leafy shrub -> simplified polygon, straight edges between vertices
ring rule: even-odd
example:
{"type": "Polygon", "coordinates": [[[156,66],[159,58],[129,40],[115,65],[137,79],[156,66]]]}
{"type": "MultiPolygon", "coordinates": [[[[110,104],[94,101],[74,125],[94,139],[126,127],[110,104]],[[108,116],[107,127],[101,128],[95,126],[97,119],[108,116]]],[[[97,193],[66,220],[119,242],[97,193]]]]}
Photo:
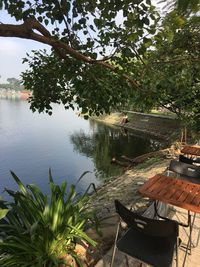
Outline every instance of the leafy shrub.
{"type": "Polygon", "coordinates": [[[55,184],[49,171],[49,179],[51,192],[49,197],[41,192],[37,186],[30,184],[25,187],[17,176],[11,171],[12,176],[18,185],[19,191],[16,192],[6,189],[7,193],[12,197],[13,201],[8,202],[0,200],[0,260],[0,267],[9,267],[13,266],[18,267],[31,267],[35,266],[42,267],[50,267],[62,265],[63,266],[70,266],[69,263],[64,262],[65,255],[70,255],[76,262],[81,267],[81,261],[75,250],[75,244],[85,242],[89,245],[95,246],[95,242],[84,233],[85,225],[89,223],[93,223],[95,217],[93,213],[88,213],[86,204],[88,200],[87,192],[82,195],[76,193],[75,189],[75,185],[71,185],[69,190],[67,190],[67,183],[63,182],[60,186],[55,184]]]}

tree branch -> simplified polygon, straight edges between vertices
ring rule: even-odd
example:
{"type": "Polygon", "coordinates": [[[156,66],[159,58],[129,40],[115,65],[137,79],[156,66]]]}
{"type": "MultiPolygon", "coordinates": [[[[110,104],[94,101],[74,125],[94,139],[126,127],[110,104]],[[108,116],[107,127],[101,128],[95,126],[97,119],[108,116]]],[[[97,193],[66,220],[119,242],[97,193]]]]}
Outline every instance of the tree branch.
{"type": "MultiPolygon", "coordinates": [[[[5,37],[16,37],[25,39],[29,39],[42,43],[49,45],[55,49],[64,60],[65,58],[66,53],[67,54],[78,60],[80,60],[86,63],[91,64],[99,65],[112,71],[116,73],[118,72],[118,69],[114,66],[106,62],[98,61],[86,56],[83,54],[74,49],[65,43],[59,40],[55,39],[46,28],[35,19],[28,19],[22,24],[18,25],[4,24],[0,24],[0,36],[5,37]],[[33,30],[36,30],[40,33],[38,33],[33,30]]],[[[133,79],[129,76],[125,74],[122,74],[123,79],[124,78],[132,84],[135,88],[139,88],[140,87],[138,83],[133,79]]]]}

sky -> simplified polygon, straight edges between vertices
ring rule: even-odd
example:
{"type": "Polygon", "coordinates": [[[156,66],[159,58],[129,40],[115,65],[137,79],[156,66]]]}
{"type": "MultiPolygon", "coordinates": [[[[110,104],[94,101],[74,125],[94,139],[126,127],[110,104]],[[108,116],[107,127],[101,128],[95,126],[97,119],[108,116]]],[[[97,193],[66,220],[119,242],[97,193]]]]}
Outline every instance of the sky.
{"type": "MultiPolygon", "coordinates": [[[[0,37],[0,75],[1,75],[0,79],[0,83],[3,83],[7,81],[7,78],[20,78],[20,73],[26,70],[28,66],[26,65],[28,64],[22,64],[22,60],[25,56],[26,58],[26,53],[30,53],[32,49],[33,50],[43,49],[47,49],[48,47],[47,45],[32,41],[18,38],[0,37]]],[[[16,21],[9,16],[6,12],[1,10],[0,13],[0,22],[9,24],[16,24],[16,21]]]]}
{"type": "MultiPolygon", "coordinates": [[[[39,43],[31,40],[27,40],[18,38],[0,37],[0,83],[5,83],[7,80],[7,78],[16,78],[20,79],[20,74],[27,69],[28,69],[28,65],[26,64],[22,64],[22,61],[25,56],[26,58],[26,53],[30,53],[33,50],[46,49],[50,49],[50,47],[44,44],[39,43]]],[[[10,24],[16,24],[16,21],[8,15],[6,11],[4,11],[0,10],[0,22],[10,24]]],[[[157,0],[152,1],[155,5],[158,0],[157,0]]]]}

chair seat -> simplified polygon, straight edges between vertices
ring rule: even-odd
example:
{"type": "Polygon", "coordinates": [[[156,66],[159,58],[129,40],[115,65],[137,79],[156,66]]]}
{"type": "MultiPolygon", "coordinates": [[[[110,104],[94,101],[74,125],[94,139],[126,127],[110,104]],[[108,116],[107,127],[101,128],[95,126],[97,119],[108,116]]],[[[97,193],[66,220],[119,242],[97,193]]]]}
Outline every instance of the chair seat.
{"type": "Polygon", "coordinates": [[[118,240],[117,244],[117,248],[121,251],[141,261],[156,267],[170,267],[173,260],[174,249],[176,242],[176,236],[165,237],[161,237],[151,236],[144,234],[144,233],[130,227],[129,229],[122,238],[118,240]]]}

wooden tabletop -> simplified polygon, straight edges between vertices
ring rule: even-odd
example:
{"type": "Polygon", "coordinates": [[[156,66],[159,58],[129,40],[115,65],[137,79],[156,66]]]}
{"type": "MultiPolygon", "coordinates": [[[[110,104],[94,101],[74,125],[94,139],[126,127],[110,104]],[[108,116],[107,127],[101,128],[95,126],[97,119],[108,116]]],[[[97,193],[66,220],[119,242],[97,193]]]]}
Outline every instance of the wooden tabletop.
{"type": "Polygon", "coordinates": [[[180,207],[193,212],[200,213],[200,184],[191,183],[184,180],[174,178],[162,175],[156,175],[149,179],[144,185],[139,188],[139,193],[146,197],[157,200],[176,206],[180,207]]]}
{"type": "Polygon", "coordinates": [[[185,145],[181,151],[181,153],[193,155],[198,156],[200,156],[200,146],[191,146],[187,145],[186,147],[185,145]]]}

